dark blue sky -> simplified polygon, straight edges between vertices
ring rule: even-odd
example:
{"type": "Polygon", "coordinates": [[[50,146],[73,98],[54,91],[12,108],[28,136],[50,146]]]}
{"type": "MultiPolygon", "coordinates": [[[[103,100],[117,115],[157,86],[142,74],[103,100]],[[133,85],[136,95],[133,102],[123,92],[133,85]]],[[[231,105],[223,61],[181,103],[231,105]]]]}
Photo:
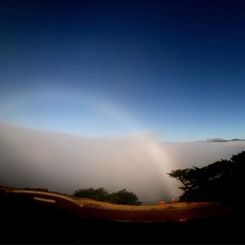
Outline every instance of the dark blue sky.
{"type": "Polygon", "coordinates": [[[245,138],[245,96],[245,1],[174,1],[122,1],[118,0],[110,1],[67,1],[11,1],[0,1],[0,120],[29,127],[93,136],[112,136],[136,132],[153,131],[159,134],[162,140],[195,140],[215,137],[230,138],[245,138]]]}

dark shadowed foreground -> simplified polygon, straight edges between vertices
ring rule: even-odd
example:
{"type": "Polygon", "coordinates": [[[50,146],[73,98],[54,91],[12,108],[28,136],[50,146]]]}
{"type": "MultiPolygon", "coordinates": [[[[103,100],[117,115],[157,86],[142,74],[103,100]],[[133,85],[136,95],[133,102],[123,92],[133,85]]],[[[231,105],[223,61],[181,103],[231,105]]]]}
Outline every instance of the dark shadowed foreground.
{"type": "Polygon", "coordinates": [[[244,214],[227,206],[216,203],[177,203],[160,205],[132,207],[106,204],[104,206],[99,204],[80,199],[76,199],[56,193],[40,191],[0,188],[0,213],[1,217],[0,224],[1,231],[0,242],[3,243],[244,243],[243,226],[244,214]]]}

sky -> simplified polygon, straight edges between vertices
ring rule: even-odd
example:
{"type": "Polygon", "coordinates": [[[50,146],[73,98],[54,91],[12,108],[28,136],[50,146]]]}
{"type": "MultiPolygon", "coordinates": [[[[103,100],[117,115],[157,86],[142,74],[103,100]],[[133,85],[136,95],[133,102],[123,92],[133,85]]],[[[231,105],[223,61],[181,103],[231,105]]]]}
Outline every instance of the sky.
{"type": "Polygon", "coordinates": [[[115,137],[145,132],[158,135],[161,141],[191,141],[212,138],[245,138],[244,124],[245,120],[244,102],[245,76],[245,35],[244,31],[245,21],[245,1],[200,1],[175,0],[157,1],[132,0],[96,1],[92,0],[82,1],[69,0],[29,1],[1,0],[0,8],[0,122],[18,125],[29,128],[60,132],[92,137],[115,137]]]}

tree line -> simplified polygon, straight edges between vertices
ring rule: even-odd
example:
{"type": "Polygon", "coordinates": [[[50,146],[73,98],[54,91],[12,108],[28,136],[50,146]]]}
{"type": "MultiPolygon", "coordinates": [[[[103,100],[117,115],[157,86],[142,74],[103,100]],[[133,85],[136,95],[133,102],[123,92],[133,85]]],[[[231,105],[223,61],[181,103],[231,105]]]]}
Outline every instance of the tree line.
{"type": "Polygon", "coordinates": [[[114,192],[110,193],[104,188],[98,188],[96,189],[92,188],[89,188],[85,189],[79,189],[74,192],[73,195],[79,197],[89,198],[100,201],[104,201],[113,203],[117,204],[136,205],[140,205],[141,203],[138,199],[137,195],[132,192],[130,192],[125,189],[119,190],[118,192],[114,192]]]}

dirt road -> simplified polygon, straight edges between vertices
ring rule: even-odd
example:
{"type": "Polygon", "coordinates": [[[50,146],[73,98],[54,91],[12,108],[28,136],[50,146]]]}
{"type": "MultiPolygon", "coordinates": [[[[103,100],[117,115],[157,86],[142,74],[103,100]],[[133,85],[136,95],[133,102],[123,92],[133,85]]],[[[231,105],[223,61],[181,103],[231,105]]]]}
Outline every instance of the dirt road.
{"type": "Polygon", "coordinates": [[[12,195],[22,196],[30,199],[34,202],[43,203],[43,204],[52,206],[72,212],[81,217],[92,219],[127,222],[167,222],[174,221],[182,223],[195,219],[200,219],[209,217],[213,217],[221,215],[228,215],[232,210],[218,203],[199,202],[187,203],[180,202],[163,204],[164,205],[146,205],[138,206],[118,205],[100,202],[83,198],[78,198],[51,192],[40,191],[20,189],[5,189],[4,191],[12,195]]]}
{"type": "Polygon", "coordinates": [[[175,244],[192,243],[196,244],[203,243],[224,243],[237,242],[244,244],[244,236],[243,225],[240,224],[244,219],[235,213],[230,216],[231,210],[223,205],[216,203],[183,203],[179,202],[160,205],[148,205],[136,206],[118,205],[81,198],[77,198],[67,195],[39,190],[7,188],[0,188],[0,218],[1,216],[0,228],[1,232],[0,243],[22,244],[59,243],[111,244],[120,243],[141,243],[175,244]]]}

